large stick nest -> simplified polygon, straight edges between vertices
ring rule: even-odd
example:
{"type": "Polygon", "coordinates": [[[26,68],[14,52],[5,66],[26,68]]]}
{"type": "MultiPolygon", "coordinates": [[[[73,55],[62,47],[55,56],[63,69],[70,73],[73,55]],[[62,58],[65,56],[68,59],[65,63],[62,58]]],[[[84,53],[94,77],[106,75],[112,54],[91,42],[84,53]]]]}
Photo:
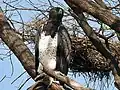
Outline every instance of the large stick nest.
{"type": "MultiPolygon", "coordinates": [[[[76,37],[72,37],[72,49],[73,61],[71,65],[71,70],[74,72],[94,72],[92,73],[97,72],[110,72],[111,70],[110,64],[109,60],[108,60],[98,52],[94,46],[92,44],[88,38],[82,38],[76,37]]],[[[111,42],[110,47],[112,52],[116,57],[119,61],[120,59],[120,43],[117,43],[111,42]]]]}

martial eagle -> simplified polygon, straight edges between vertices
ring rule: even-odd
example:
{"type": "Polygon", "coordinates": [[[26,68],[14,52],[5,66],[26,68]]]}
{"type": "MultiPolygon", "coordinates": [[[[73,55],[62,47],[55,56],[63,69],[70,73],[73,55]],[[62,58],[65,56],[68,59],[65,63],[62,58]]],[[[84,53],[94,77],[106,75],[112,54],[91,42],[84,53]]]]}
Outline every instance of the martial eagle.
{"type": "Polygon", "coordinates": [[[64,13],[63,9],[58,7],[56,7],[52,8],[49,12],[49,18],[46,24],[44,25],[42,30],[38,32],[37,37],[37,39],[35,49],[35,65],[37,74],[39,74],[43,73],[42,68],[43,70],[43,65],[44,65],[48,68],[54,70],[59,71],[66,75],[67,75],[68,71],[68,68],[71,61],[71,42],[68,32],[64,26],[62,24],[63,13],[64,13]]]}

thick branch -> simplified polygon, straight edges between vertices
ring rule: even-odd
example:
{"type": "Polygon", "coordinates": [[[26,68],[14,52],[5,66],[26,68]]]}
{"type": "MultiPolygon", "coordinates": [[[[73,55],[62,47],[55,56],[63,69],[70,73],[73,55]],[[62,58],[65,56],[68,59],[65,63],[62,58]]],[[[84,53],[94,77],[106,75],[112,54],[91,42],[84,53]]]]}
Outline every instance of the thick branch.
{"type": "Polygon", "coordinates": [[[60,72],[51,70],[47,68],[46,69],[45,65],[43,71],[48,75],[54,78],[55,78],[60,81],[64,83],[69,86],[75,90],[90,90],[92,89],[85,88],[81,85],[68,77],[60,72]]]}
{"type": "Polygon", "coordinates": [[[114,15],[108,10],[101,7],[100,6],[93,2],[88,2],[88,0],[64,0],[72,9],[76,9],[78,13],[79,12],[83,11],[88,13],[101,21],[102,21],[113,29],[118,32],[120,32],[120,18],[114,15]]]}
{"type": "Polygon", "coordinates": [[[5,17],[2,12],[1,14],[0,12],[0,37],[6,44],[9,48],[17,57],[25,69],[32,78],[35,78],[35,74],[34,63],[34,57],[32,53],[31,53],[29,49],[24,43],[22,40],[15,32],[10,26],[5,17]]]}
{"type": "Polygon", "coordinates": [[[103,8],[107,9],[107,7],[105,3],[104,4],[103,0],[95,0],[95,2],[103,8]]]}
{"type": "MultiPolygon", "coordinates": [[[[46,90],[46,85],[45,87],[44,82],[38,81],[29,88],[27,89],[30,90],[46,90]]],[[[52,83],[51,87],[47,89],[50,90],[64,90],[60,85],[53,83],[52,83]]]]}

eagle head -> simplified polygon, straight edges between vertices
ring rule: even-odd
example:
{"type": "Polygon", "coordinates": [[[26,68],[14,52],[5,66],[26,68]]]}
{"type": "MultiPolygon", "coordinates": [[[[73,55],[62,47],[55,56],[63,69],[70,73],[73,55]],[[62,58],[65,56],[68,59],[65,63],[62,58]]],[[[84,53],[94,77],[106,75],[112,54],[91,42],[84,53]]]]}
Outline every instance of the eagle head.
{"type": "Polygon", "coordinates": [[[56,7],[52,8],[49,12],[49,20],[52,20],[54,22],[61,23],[64,12],[62,8],[58,7],[56,7]]]}
{"type": "Polygon", "coordinates": [[[55,35],[58,30],[59,27],[62,22],[62,20],[64,12],[62,8],[58,7],[52,7],[54,8],[50,9],[49,14],[49,18],[47,24],[44,25],[43,30],[45,31],[45,35],[51,35],[51,36],[53,39],[55,35]]]}

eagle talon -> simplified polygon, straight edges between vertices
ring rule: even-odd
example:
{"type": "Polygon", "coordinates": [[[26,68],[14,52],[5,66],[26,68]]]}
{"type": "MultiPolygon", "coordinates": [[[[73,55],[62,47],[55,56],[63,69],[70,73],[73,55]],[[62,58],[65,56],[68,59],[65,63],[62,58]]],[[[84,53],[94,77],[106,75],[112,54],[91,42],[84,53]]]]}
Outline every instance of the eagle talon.
{"type": "Polygon", "coordinates": [[[45,73],[43,73],[38,75],[37,75],[34,80],[37,81],[43,79],[45,77],[45,73]]]}
{"type": "Polygon", "coordinates": [[[50,88],[52,84],[53,83],[59,85],[60,85],[59,82],[60,81],[55,81],[53,78],[49,77],[50,82],[49,83],[47,87],[48,88],[50,88]]]}
{"type": "Polygon", "coordinates": [[[51,81],[47,87],[48,88],[50,88],[52,84],[52,83],[51,81]]]}
{"type": "Polygon", "coordinates": [[[53,81],[53,83],[60,85],[59,81],[53,81]]]}

